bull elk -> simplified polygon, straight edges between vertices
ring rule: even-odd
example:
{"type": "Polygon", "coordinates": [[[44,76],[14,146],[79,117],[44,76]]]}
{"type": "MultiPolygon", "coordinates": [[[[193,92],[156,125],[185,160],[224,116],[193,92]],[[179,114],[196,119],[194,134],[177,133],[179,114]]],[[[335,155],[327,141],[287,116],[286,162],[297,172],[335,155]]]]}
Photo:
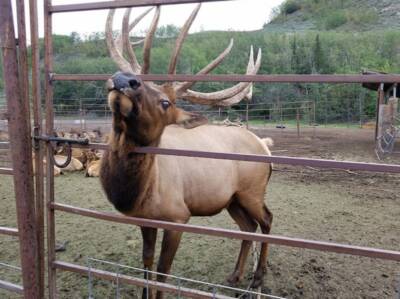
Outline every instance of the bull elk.
{"type": "MultiPolygon", "coordinates": [[[[239,83],[232,87],[217,92],[205,93],[190,90],[193,82],[176,82],[159,85],[153,82],[143,82],[135,75],[148,73],[150,68],[150,51],[161,8],[157,6],[151,26],[144,40],[143,51],[143,66],[139,65],[128,34],[148,11],[131,23],[129,22],[131,9],[127,9],[123,18],[122,32],[114,39],[112,29],[115,10],[110,10],[106,24],[106,41],[111,56],[120,70],[108,80],[108,103],[112,113],[113,122],[109,146],[102,159],[100,178],[104,190],[109,200],[117,210],[128,216],[169,221],[179,223],[187,223],[191,216],[212,216],[226,209],[242,231],[254,232],[260,225],[262,233],[269,234],[273,216],[264,203],[265,190],[271,174],[271,165],[251,162],[194,158],[134,153],[135,147],[152,146],[166,148],[221,152],[270,155],[268,140],[259,138],[243,128],[208,125],[205,117],[184,111],[176,106],[176,99],[183,99],[195,103],[213,105],[231,105],[239,102],[251,91],[252,83],[239,83]]],[[[169,273],[181,238],[181,232],[165,230],[157,270],[161,273],[169,273]]],[[[142,227],[144,268],[151,270],[153,265],[157,229],[142,227]]],[[[200,8],[198,4],[182,28],[173,51],[169,66],[169,74],[175,74],[178,59],[185,37],[200,8]]],[[[237,284],[243,276],[245,264],[251,245],[251,241],[242,241],[240,253],[234,271],[227,280],[232,284],[237,284]]],[[[263,243],[261,250],[260,257],[252,282],[253,288],[261,285],[266,268],[267,244],[263,243]]],[[[232,39],[228,47],[215,59],[197,74],[206,74],[215,68],[232,49],[232,39]]],[[[252,48],[246,74],[256,74],[261,64],[261,51],[259,51],[255,62],[252,48]]],[[[165,276],[157,275],[157,281],[162,282],[166,280],[165,276]]],[[[152,291],[148,295],[144,289],[143,296],[153,296],[152,291]]],[[[159,291],[156,298],[162,298],[163,294],[159,291]]]]}

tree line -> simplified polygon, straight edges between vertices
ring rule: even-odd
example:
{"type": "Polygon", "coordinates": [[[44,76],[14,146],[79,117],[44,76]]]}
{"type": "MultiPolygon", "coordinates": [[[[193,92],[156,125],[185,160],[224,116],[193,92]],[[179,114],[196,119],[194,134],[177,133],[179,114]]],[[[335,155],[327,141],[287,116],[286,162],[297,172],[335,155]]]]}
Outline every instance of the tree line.
{"type": "MultiPolygon", "coordinates": [[[[185,43],[179,60],[177,73],[195,74],[216,57],[229,44],[230,38],[234,38],[234,46],[230,54],[213,73],[220,74],[244,74],[247,66],[250,45],[254,45],[255,49],[261,48],[263,54],[260,74],[359,74],[363,68],[390,73],[400,73],[400,32],[387,30],[383,31],[356,32],[312,31],[300,33],[277,33],[260,30],[252,32],[201,32],[189,35],[185,43]]],[[[321,122],[324,115],[328,114],[330,119],[338,121],[349,117],[349,108],[353,113],[360,112],[371,117],[375,114],[376,93],[364,90],[359,84],[338,85],[316,84],[255,84],[252,102],[274,104],[284,101],[312,100],[316,102],[316,110],[317,121],[321,122]],[[360,104],[360,97],[362,97],[362,108],[360,104]]],[[[68,36],[54,35],[54,72],[59,73],[83,74],[88,73],[113,73],[118,69],[109,57],[102,32],[83,37],[75,32],[68,36]]],[[[105,91],[103,82],[55,82],[55,104],[72,104],[80,98],[98,98],[99,103],[104,104],[105,91]]],[[[170,56],[174,46],[176,36],[180,30],[170,24],[159,29],[151,53],[151,72],[158,74],[166,73],[170,56]]],[[[229,83],[207,82],[200,82],[195,85],[196,90],[208,92],[227,87],[229,83]]],[[[142,58],[140,46],[136,52],[140,61],[142,58]]],[[[43,41],[41,41],[41,61],[43,62],[43,41]]],[[[243,108],[243,102],[231,109],[243,108]]],[[[3,80],[0,80],[0,89],[3,89],[3,80]]],[[[260,111],[259,114],[268,113],[260,111]]]]}

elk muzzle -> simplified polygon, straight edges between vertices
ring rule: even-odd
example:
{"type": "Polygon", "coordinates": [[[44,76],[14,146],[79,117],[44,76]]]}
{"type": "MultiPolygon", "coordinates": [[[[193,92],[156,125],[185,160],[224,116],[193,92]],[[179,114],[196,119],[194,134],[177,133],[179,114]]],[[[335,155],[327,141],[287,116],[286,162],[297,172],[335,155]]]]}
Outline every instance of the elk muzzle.
{"type": "Polygon", "coordinates": [[[141,87],[143,85],[139,78],[132,73],[122,72],[117,72],[107,81],[106,85],[109,92],[108,101],[111,111],[115,112],[120,113],[125,117],[129,117],[132,111],[136,116],[138,112],[138,106],[137,102],[140,96],[140,93],[143,91],[141,87]]]}
{"type": "Polygon", "coordinates": [[[123,72],[116,72],[107,82],[107,87],[109,91],[116,90],[123,93],[129,97],[135,94],[135,92],[142,84],[139,78],[135,75],[131,73],[123,72]]]}

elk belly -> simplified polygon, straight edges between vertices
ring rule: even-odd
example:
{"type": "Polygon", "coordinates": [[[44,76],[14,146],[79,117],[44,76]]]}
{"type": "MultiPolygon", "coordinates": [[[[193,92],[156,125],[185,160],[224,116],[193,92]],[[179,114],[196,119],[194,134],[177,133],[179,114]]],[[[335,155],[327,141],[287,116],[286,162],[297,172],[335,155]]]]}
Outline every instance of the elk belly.
{"type": "Polygon", "coordinates": [[[176,191],[176,196],[181,197],[192,216],[199,216],[214,215],[220,212],[229,204],[236,189],[237,181],[237,171],[234,171],[236,166],[234,161],[196,158],[190,157],[163,157],[159,156],[158,163],[161,168],[170,169],[174,169],[174,175],[172,179],[162,179],[164,187],[173,186],[176,191]]]}

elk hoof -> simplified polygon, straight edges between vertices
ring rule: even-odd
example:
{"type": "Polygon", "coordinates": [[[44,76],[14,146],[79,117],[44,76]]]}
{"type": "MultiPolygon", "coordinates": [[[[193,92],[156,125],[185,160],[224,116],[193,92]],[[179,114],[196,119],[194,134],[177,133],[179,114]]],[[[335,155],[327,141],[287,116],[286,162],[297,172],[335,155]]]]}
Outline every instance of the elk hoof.
{"type": "Polygon", "coordinates": [[[236,271],[234,272],[227,278],[227,283],[228,281],[229,285],[233,286],[237,286],[241,279],[240,274],[236,271]]]}
{"type": "Polygon", "coordinates": [[[251,284],[251,288],[256,289],[260,287],[262,287],[263,283],[263,279],[264,275],[263,271],[256,271],[254,274],[251,284]]]}

